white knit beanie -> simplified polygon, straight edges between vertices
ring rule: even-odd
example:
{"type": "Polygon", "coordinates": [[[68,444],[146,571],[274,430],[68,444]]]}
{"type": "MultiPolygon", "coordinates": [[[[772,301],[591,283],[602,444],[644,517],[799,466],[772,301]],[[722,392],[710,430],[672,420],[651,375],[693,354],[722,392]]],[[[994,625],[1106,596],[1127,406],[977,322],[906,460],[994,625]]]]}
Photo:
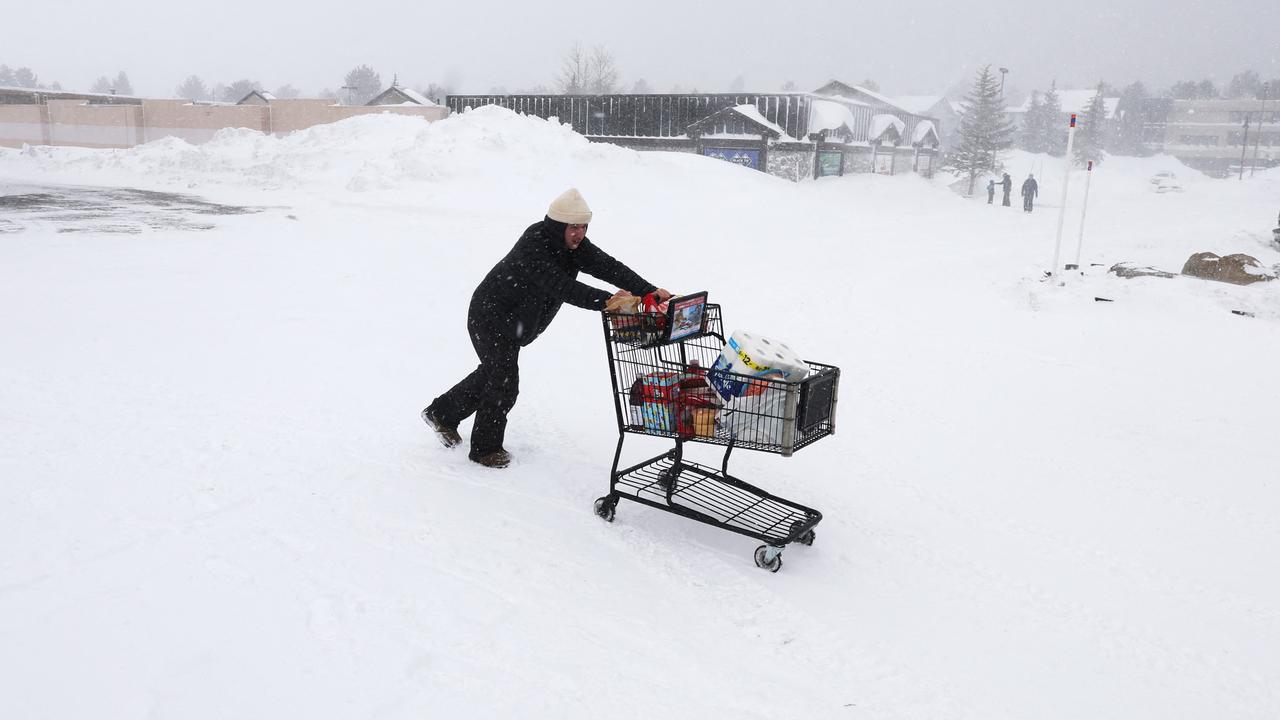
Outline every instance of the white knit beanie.
{"type": "Polygon", "coordinates": [[[555,199],[548,208],[547,215],[553,220],[567,224],[589,224],[592,217],[592,212],[577,188],[570,188],[555,199]]]}

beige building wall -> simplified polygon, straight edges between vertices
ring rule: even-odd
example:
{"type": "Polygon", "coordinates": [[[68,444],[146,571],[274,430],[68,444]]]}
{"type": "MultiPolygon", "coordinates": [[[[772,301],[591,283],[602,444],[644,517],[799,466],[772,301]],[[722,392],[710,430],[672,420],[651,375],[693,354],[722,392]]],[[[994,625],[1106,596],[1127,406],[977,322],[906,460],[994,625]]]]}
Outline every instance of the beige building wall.
{"type": "Polygon", "coordinates": [[[244,128],[265,132],[269,131],[267,106],[251,106],[195,104],[185,100],[147,100],[141,105],[144,122],[144,142],[151,142],[166,137],[176,137],[193,144],[208,142],[219,130],[227,128],[244,128]]]}
{"type": "Polygon", "coordinates": [[[220,129],[243,128],[280,135],[360,115],[384,113],[418,116],[433,121],[445,118],[449,112],[444,106],[341,106],[324,99],[273,100],[269,105],[232,105],[196,104],[183,100],[145,100],[139,105],[91,105],[82,100],[51,100],[45,105],[0,105],[0,146],[19,147],[25,144],[73,146],[103,148],[126,148],[167,137],[176,137],[194,144],[208,142],[220,129]]]}
{"type": "Polygon", "coordinates": [[[45,106],[31,105],[0,105],[0,146],[19,148],[24,144],[48,144],[49,140],[45,133],[45,106]]]}

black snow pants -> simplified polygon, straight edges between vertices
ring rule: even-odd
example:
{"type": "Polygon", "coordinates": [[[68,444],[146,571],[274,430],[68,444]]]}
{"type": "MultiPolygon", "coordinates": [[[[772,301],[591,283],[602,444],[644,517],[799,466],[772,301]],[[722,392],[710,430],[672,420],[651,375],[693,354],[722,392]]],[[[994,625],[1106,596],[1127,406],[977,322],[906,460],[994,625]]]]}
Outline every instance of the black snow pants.
{"type": "Polygon", "coordinates": [[[1002,202],[1002,206],[1011,206],[1010,197],[1010,189],[1005,189],[1003,193],[1002,202]]]}
{"type": "Polygon", "coordinates": [[[484,322],[483,315],[473,309],[468,314],[468,331],[474,348],[480,360],[480,365],[470,374],[432,402],[429,408],[433,415],[443,423],[456,427],[460,422],[474,413],[476,417],[471,434],[471,455],[479,456],[502,448],[508,414],[516,402],[519,383],[518,361],[520,346],[514,339],[503,337],[484,322]]]}
{"type": "Polygon", "coordinates": [[[1024,202],[1024,212],[1032,212],[1033,208],[1034,196],[1029,193],[1023,196],[1024,202]]]}

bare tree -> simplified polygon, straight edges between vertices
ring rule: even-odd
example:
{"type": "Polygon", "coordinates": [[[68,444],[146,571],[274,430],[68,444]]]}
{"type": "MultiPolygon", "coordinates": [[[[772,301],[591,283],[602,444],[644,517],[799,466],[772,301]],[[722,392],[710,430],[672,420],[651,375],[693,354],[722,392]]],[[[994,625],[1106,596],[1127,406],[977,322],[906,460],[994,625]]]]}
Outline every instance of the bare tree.
{"type": "Polygon", "coordinates": [[[175,93],[179,98],[184,98],[193,101],[201,101],[211,99],[211,95],[209,89],[202,79],[195,75],[192,75],[187,78],[176,88],[175,93]]]}
{"type": "Polygon", "coordinates": [[[570,95],[583,94],[586,90],[588,59],[580,44],[575,42],[562,61],[560,74],[555,83],[562,94],[570,95]]]}
{"type": "Polygon", "coordinates": [[[16,85],[16,81],[13,70],[7,65],[0,64],[0,86],[12,86],[16,85]]]}
{"type": "Polygon", "coordinates": [[[743,75],[739,74],[731,81],[728,87],[728,91],[731,93],[740,93],[745,91],[746,83],[743,75]]]}
{"type": "Polygon", "coordinates": [[[642,78],[634,83],[630,91],[633,94],[652,94],[654,91],[652,87],[642,78]]]}
{"type": "Polygon", "coordinates": [[[439,104],[443,104],[447,96],[455,93],[454,89],[447,83],[433,83],[428,84],[425,90],[420,93],[439,104]]]}
{"type": "Polygon", "coordinates": [[[301,93],[300,91],[289,83],[286,83],[275,90],[273,94],[278,98],[283,99],[293,99],[299,97],[301,93]]]}
{"type": "Polygon", "coordinates": [[[238,102],[255,90],[262,91],[262,86],[257,80],[244,79],[240,79],[223,88],[222,92],[218,99],[227,102],[238,102]]]}
{"type": "Polygon", "coordinates": [[[587,66],[586,91],[592,94],[612,94],[618,92],[620,78],[616,62],[611,52],[602,45],[597,45],[591,51],[587,66]]]}

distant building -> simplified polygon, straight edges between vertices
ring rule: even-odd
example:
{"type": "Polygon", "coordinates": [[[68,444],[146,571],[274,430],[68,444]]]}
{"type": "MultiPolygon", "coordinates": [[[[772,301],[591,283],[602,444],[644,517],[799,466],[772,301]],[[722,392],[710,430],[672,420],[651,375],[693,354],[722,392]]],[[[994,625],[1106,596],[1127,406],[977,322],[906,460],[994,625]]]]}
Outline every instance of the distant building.
{"type": "Polygon", "coordinates": [[[373,106],[408,105],[427,106],[435,106],[435,103],[416,91],[393,84],[393,85],[369,101],[366,105],[373,106]]]}
{"type": "Polygon", "coordinates": [[[962,114],[962,105],[957,101],[951,100],[941,95],[915,95],[911,96],[893,96],[894,104],[914,114],[931,118],[937,121],[935,128],[939,134],[943,147],[954,147],[959,141],[959,127],[962,114]]]}
{"type": "Polygon", "coordinates": [[[935,120],[906,111],[883,97],[841,84],[829,84],[828,88],[840,94],[804,93],[557,95],[451,95],[445,100],[452,113],[492,104],[520,113],[559,120],[594,142],[607,142],[637,149],[685,152],[718,158],[790,179],[864,172],[932,174],[940,141],[935,120]]]}
{"type": "Polygon", "coordinates": [[[277,99],[274,95],[268,92],[260,90],[253,90],[235,104],[240,105],[268,105],[277,99]]]}
{"type": "Polygon", "coordinates": [[[1254,99],[1216,100],[1187,100],[1151,99],[1144,104],[1143,142],[1148,150],[1170,154],[1185,164],[1215,177],[1229,176],[1239,172],[1242,161],[1245,167],[1252,167],[1256,150],[1258,167],[1280,166],[1280,100],[1272,99],[1266,102],[1254,99]]]}
{"type": "Polygon", "coordinates": [[[38,88],[8,87],[0,87],[0,105],[46,105],[49,100],[78,100],[97,105],[139,105],[143,102],[141,97],[118,95],[111,93],[87,93],[50,90],[38,88]]]}

